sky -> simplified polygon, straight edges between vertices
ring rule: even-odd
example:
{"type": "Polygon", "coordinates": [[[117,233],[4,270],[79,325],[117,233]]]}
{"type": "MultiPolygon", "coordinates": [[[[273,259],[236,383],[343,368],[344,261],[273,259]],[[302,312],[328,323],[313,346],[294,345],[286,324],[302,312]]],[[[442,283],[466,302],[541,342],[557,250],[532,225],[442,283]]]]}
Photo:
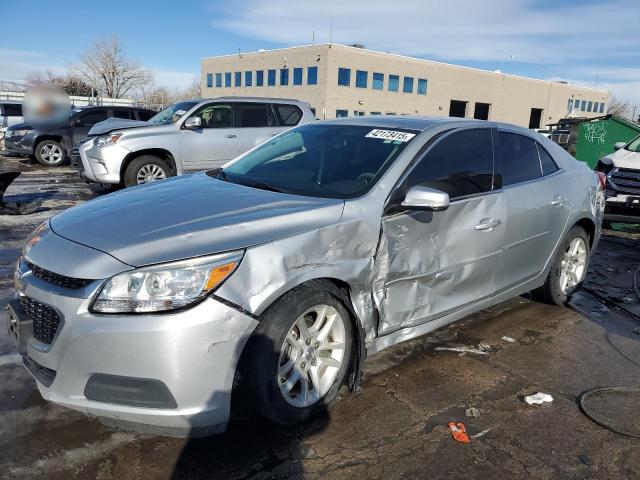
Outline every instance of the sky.
{"type": "Polygon", "coordinates": [[[640,0],[490,0],[321,0],[185,0],[179,1],[111,0],[94,8],[84,1],[0,0],[0,11],[21,14],[18,22],[3,21],[0,30],[0,80],[21,81],[32,71],[48,69],[61,74],[79,61],[79,54],[96,40],[116,35],[123,44],[127,55],[152,69],[156,84],[172,88],[187,86],[198,75],[202,57],[308,44],[332,42],[341,44],[361,43],[372,49],[543,79],[562,80],[585,86],[596,86],[610,90],[617,97],[640,107],[640,0]]]}

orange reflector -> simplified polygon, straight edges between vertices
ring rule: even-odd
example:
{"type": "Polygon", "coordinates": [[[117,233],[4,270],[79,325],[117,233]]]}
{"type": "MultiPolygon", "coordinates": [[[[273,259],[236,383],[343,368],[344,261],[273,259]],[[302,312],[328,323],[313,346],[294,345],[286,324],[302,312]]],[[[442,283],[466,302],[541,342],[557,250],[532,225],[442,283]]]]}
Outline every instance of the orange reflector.
{"type": "Polygon", "coordinates": [[[238,262],[232,262],[215,268],[210,271],[209,278],[205,287],[205,291],[208,291],[214,288],[218,285],[229,275],[233,272],[238,262]]]}

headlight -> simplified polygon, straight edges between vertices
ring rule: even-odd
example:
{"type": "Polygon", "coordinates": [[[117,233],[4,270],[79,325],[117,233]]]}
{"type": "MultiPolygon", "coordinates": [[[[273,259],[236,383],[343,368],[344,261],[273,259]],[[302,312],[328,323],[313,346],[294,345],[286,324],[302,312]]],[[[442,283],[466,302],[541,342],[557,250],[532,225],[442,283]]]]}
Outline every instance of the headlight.
{"type": "Polygon", "coordinates": [[[122,136],[122,133],[118,133],[114,134],[110,134],[98,137],[94,140],[93,146],[96,147],[100,147],[107,144],[116,143],[118,139],[122,136]]]}
{"type": "Polygon", "coordinates": [[[232,253],[217,255],[141,268],[119,274],[108,280],[91,306],[92,311],[102,313],[142,313],[168,311],[184,307],[201,299],[221,285],[236,269],[242,258],[244,252],[232,252],[232,253]]]}
{"type": "Polygon", "coordinates": [[[29,129],[17,129],[15,130],[9,130],[7,136],[23,136],[27,135],[30,131],[29,129]]]}

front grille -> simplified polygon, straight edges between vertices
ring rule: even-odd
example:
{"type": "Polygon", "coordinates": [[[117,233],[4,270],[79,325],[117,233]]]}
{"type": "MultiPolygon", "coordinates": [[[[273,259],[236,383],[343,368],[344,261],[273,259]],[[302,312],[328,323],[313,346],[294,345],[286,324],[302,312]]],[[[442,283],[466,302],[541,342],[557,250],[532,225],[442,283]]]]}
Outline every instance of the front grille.
{"type": "Polygon", "coordinates": [[[616,191],[625,193],[640,194],[640,172],[636,170],[622,169],[618,169],[611,172],[609,178],[609,183],[616,191]]]}
{"type": "Polygon", "coordinates": [[[66,276],[49,271],[34,264],[27,262],[28,267],[34,276],[46,282],[63,288],[74,289],[78,289],[83,288],[93,282],[93,280],[75,278],[66,276]]]}
{"type": "Polygon", "coordinates": [[[60,318],[58,314],[52,307],[25,296],[20,298],[21,306],[26,315],[33,323],[34,338],[46,344],[51,344],[57,332],[60,322],[60,318]]]}

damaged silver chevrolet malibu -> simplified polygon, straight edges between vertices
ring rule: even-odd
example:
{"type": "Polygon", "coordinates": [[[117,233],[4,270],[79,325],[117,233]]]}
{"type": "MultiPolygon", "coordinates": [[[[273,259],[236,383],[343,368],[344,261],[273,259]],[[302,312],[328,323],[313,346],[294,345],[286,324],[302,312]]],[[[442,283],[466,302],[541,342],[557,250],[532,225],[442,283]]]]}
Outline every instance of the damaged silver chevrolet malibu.
{"type": "Polygon", "coordinates": [[[275,423],[291,424],[306,420],[335,398],[342,384],[358,384],[361,361],[368,355],[402,341],[422,335],[476,311],[528,291],[544,301],[562,305],[581,284],[599,235],[603,208],[603,180],[550,141],[523,128],[489,122],[443,118],[375,117],[316,122],[281,134],[217,170],[167,180],[108,195],[56,215],[30,234],[14,278],[19,298],[10,304],[9,323],[25,363],[46,400],[120,423],[146,425],[170,434],[201,435],[223,431],[229,419],[232,394],[275,423]]]}

